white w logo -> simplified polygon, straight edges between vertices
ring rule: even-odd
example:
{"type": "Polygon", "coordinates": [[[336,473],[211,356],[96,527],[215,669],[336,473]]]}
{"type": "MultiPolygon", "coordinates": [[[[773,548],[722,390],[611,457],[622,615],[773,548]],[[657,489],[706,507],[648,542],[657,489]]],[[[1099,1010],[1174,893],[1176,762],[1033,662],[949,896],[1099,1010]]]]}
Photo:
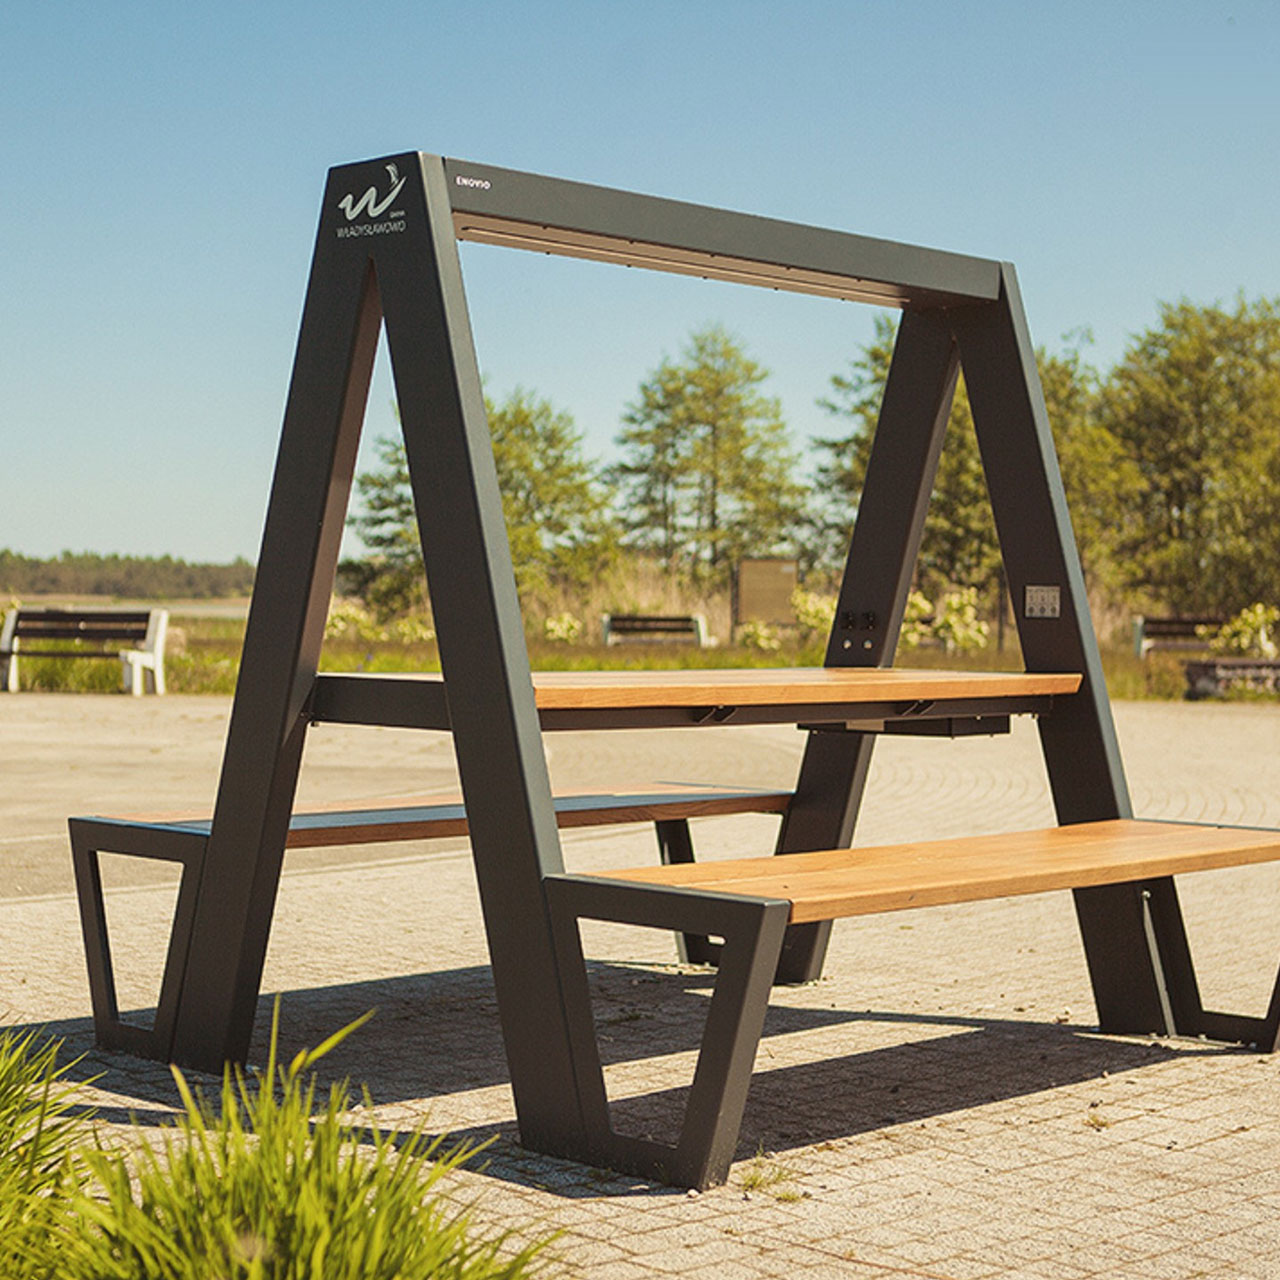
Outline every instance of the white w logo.
{"type": "Polygon", "coordinates": [[[367,212],[370,217],[376,218],[382,215],[392,204],[398,196],[406,180],[398,175],[398,171],[394,163],[385,166],[389,173],[392,184],[391,191],[379,202],[376,186],[370,186],[357,202],[352,194],[344,196],[339,205],[347,220],[351,221],[367,212]]]}

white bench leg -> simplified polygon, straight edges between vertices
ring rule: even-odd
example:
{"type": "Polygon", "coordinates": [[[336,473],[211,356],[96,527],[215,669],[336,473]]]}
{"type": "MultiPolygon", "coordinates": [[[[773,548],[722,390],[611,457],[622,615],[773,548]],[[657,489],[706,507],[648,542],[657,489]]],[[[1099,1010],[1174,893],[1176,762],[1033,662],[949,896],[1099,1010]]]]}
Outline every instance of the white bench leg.
{"type": "Polygon", "coordinates": [[[125,651],[120,654],[122,666],[122,682],[124,689],[134,696],[141,696],[143,692],[143,673],[141,664],[135,660],[134,654],[125,651]]]}
{"type": "Polygon", "coordinates": [[[119,654],[122,665],[122,677],[123,687],[134,696],[140,696],[145,692],[161,695],[166,692],[162,661],[157,661],[156,656],[142,650],[124,650],[119,654]]]}

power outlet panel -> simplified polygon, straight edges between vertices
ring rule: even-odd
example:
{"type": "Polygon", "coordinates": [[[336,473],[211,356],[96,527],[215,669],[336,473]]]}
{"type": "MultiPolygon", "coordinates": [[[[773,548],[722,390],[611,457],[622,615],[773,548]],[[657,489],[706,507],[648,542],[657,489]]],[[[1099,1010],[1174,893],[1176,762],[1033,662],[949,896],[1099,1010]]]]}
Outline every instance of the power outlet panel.
{"type": "Polygon", "coordinates": [[[1039,585],[1028,585],[1025,589],[1024,615],[1029,618],[1059,618],[1061,606],[1061,591],[1059,586],[1039,585]]]}

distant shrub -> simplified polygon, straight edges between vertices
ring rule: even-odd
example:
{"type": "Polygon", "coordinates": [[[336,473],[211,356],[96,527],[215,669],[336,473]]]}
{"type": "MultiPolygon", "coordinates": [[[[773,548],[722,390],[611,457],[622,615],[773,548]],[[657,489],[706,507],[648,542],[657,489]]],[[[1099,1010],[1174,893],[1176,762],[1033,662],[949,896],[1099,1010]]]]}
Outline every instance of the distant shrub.
{"type": "Polygon", "coordinates": [[[948,653],[964,653],[983,648],[986,644],[989,632],[988,624],[979,618],[977,612],[977,589],[972,586],[947,594],[940,603],[932,629],[933,635],[941,640],[948,653]]]}
{"type": "Polygon", "coordinates": [[[905,647],[912,648],[918,647],[932,637],[932,625],[934,614],[934,607],[927,597],[919,591],[912,590],[908,596],[902,625],[899,635],[899,643],[905,647]]]}
{"type": "Polygon", "coordinates": [[[425,644],[436,640],[436,632],[427,617],[421,614],[411,614],[394,620],[389,629],[391,638],[400,644],[425,644]]]}
{"type": "Polygon", "coordinates": [[[829,634],[833,625],[837,606],[837,597],[810,591],[803,588],[797,588],[791,595],[791,603],[797,622],[804,633],[824,636],[829,634]]]}
{"type": "Polygon", "coordinates": [[[739,642],[745,647],[765,652],[773,652],[781,649],[782,641],[777,629],[766,623],[752,620],[742,625],[739,634],[739,642]]]}
{"type": "Polygon", "coordinates": [[[1275,659],[1280,652],[1274,634],[1280,619],[1280,609],[1259,602],[1246,607],[1216,630],[1210,627],[1197,627],[1197,635],[1206,641],[1213,652],[1225,655],[1257,657],[1265,659],[1275,659]]]}
{"type": "Polygon", "coordinates": [[[551,642],[571,645],[578,643],[582,636],[584,628],[581,620],[573,614],[566,611],[546,618],[544,624],[544,636],[551,642]]]}
{"type": "Polygon", "coordinates": [[[352,602],[340,602],[335,599],[331,606],[325,628],[325,638],[332,640],[346,640],[369,644],[389,641],[390,637],[389,629],[379,622],[373,614],[360,605],[352,602]]]}

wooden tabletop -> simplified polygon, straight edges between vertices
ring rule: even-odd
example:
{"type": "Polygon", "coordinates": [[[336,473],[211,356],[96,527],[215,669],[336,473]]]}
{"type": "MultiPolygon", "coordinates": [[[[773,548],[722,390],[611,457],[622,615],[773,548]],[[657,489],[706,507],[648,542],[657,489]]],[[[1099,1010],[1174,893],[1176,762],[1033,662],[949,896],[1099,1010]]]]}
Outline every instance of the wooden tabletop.
{"type": "MultiPolygon", "coordinates": [[[[1077,693],[1082,677],[1076,673],[971,672],[870,668],[624,670],[532,673],[536,704],[545,730],[676,727],[707,723],[791,723],[920,719],[945,716],[993,717],[1048,710],[1054,696],[1077,693]]],[[[309,707],[315,722],[374,724],[442,730],[451,728],[450,702],[440,673],[319,673],[309,707]]]]}
{"type": "Polygon", "coordinates": [[[1070,694],[1078,691],[1082,677],[1076,673],[971,672],[870,668],[767,668],[759,669],[685,669],[666,671],[535,672],[532,677],[539,709],[634,707],[695,707],[711,705],[757,706],[969,698],[989,698],[1070,694]]]}

